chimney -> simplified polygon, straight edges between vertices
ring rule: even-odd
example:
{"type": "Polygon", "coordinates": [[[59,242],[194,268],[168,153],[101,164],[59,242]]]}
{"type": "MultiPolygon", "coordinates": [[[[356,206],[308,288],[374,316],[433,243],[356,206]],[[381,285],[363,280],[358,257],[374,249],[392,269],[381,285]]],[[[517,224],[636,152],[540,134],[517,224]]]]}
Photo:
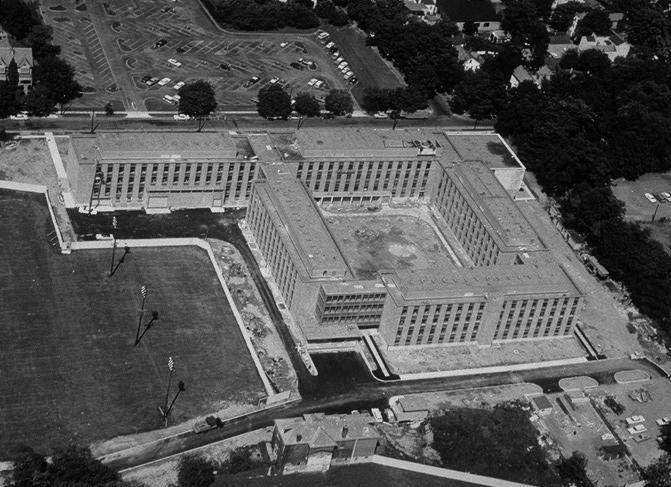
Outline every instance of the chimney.
{"type": "Polygon", "coordinates": [[[348,433],[348,428],[347,426],[343,426],[342,431],[342,438],[346,438],[348,433]]]}
{"type": "Polygon", "coordinates": [[[296,439],[297,442],[300,442],[302,439],[302,434],[297,434],[296,439]]]}

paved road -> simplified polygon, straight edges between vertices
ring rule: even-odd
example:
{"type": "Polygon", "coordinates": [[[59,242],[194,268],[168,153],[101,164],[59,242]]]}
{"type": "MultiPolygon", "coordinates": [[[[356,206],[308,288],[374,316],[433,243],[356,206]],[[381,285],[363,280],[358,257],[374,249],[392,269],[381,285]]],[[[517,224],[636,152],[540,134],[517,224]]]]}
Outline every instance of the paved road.
{"type": "MultiPolygon", "coordinates": [[[[187,132],[197,130],[197,121],[175,121],[171,115],[149,119],[127,119],[121,116],[112,116],[96,115],[97,131],[140,131],[151,130],[182,131],[187,132]]],[[[50,131],[59,134],[74,132],[89,132],[91,128],[90,116],[78,115],[51,119],[41,118],[24,121],[10,120],[0,120],[0,127],[11,131],[40,133],[50,131]]],[[[211,131],[245,129],[283,129],[296,130],[298,121],[268,121],[260,117],[251,115],[230,116],[226,114],[226,119],[212,120],[205,124],[204,131],[211,131]]],[[[362,118],[318,119],[305,119],[301,127],[353,127],[392,128],[393,122],[387,119],[362,118]]],[[[397,129],[413,127],[441,127],[445,129],[468,130],[472,129],[472,121],[462,118],[446,117],[427,119],[403,119],[397,125],[397,129]]],[[[492,126],[478,126],[478,130],[493,130],[492,126]]]]}
{"type": "Polygon", "coordinates": [[[137,449],[131,454],[107,462],[118,469],[125,469],[153,461],[241,434],[256,429],[270,426],[275,418],[298,416],[305,413],[321,411],[332,412],[347,412],[351,410],[384,405],[390,396],[412,393],[464,389],[534,381],[548,391],[556,390],[558,379],[575,375],[588,375],[603,383],[613,382],[612,373],[633,368],[642,368],[648,371],[654,376],[659,376],[658,372],[646,362],[626,359],[612,359],[581,364],[544,369],[477,376],[459,377],[391,383],[372,382],[349,387],[347,391],[320,398],[306,399],[296,404],[283,408],[265,411],[228,422],[223,428],[200,434],[188,432],[137,449]]]}

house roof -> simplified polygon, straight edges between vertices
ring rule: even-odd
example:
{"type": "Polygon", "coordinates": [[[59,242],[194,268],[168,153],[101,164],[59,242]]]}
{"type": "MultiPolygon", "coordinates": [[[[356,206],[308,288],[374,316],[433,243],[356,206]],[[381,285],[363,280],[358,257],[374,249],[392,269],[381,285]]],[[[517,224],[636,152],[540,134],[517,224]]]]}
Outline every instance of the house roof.
{"type": "Polygon", "coordinates": [[[533,81],[533,78],[525,68],[521,65],[514,69],[513,74],[512,76],[520,82],[525,81],[533,81]]]}
{"type": "Polygon", "coordinates": [[[13,58],[19,68],[25,65],[32,67],[34,64],[32,50],[31,48],[7,47],[0,47],[0,66],[7,66],[13,58]]]}
{"type": "Polygon", "coordinates": [[[275,425],[285,444],[308,444],[310,448],[320,448],[337,447],[337,441],[357,439],[376,439],[380,437],[372,425],[375,421],[369,413],[358,414],[328,415],[322,414],[307,414],[300,418],[279,419],[275,421],[275,425]]]}
{"type": "Polygon", "coordinates": [[[472,21],[476,22],[489,21],[498,21],[499,17],[496,12],[492,4],[487,0],[438,0],[437,4],[439,12],[453,21],[458,22],[472,21]]]}

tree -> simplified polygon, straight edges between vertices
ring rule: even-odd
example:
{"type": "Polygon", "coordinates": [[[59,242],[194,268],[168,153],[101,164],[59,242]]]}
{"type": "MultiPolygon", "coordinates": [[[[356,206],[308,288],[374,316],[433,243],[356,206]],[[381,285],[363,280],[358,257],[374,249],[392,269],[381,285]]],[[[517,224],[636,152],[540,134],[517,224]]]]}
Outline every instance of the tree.
{"type": "Polygon", "coordinates": [[[19,446],[12,459],[14,466],[11,479],[13,487],[33,487],[40,484],[39,481],[44,480],[47,470],[47,462],[43,455],[36,452],[31,448],[27,446],[19,446]]]}
{"type": "Polygon", "coordinates": [[[34,25],[24,40],[25,44],[31,47],[33,51],[33,55],[36,60],[46,57],[59,55],[61,50],[59,46],[54,46],[51,42],[52,40],[53,30],[51,26],[43,25],[34,25]]]}
{"type": "Polygon", "coordinates": [[[465,78],[455,89],[450,107],[456,113],[467,111],[474,120],[476,125],[479,120],[490,119],[494,117],[505,103],[506,99],[506,80],[488,72],[483,70],[479,70],[475,72],[470,71],[465,74],[465,78]]]}
{"type": "Polygon", "coordinates": [[[8,117],[17,114],[21,109],[20,99],[17,96],[17,90],[10,88],[8,84],[4,81],[0,81],[0,119],[8,117]]]}
{"type": "Polygon", "coordinates": [[[33,71],[34,84],[44,89],[50,99],[61,106],[61,111],[64,111],[65,105],[76,98],[81,97],[81,92],[82,88],[74,78],[74,69],[65,61],[55,56],[51,56],[41,59],[36,64],[33,71]]]}
{"type": "Polygon", "coordinates": [[[271,84],[260,89],[258,95],[257,109],[259,114],[263,117],[269,119],[275,119],[280,118],[286,120],[291,113],[291,96],[279,85],[275,84],[271,84]]]}
{"type": "Polygon", "coordinates": [[[649,57],[657,56],[663,59],[668,59],[671,53],[671,20],[662,12],[654,8],[649,7],[629,11],[627,15],[627,24],[628,41],[633,44],[640,53],[649,57]]]}
{"type": "Polygon", "coordinates": [[[503,16],[501,24],[502,29],[511,35],[513,43],[517,45],[522,44],[532,25],[538,21],[538,14],[535,6],[533,0],[509,0],[505,2],[506,7],[503,12],[503,16]]]}
{"type": "Polygon", "coordinates": [[[556,31],[561,32],[566,32],[569,28],[573,20],[576,13],[585,12],[590,9],[582,3],[574,1],[573,1],[557,6],[552,13],[549,23],[550,27],[556,31]]]}
{"type": "Polygon", "coordinates": [[[31,90],[26,96],[25,107],[29,114],[34,116],[43,117],[47,116],[54,111],[56,104],[54,100],[50,97],[50,93],[42,86],[38,85],[31,90]]]}
{"type": "Polygon", "coordinates": [[[660,448],[670,454],[671,454],[671,424],[666,424],[660,428],[660,434],[662,437],[662,443],[660,444],[660,448]]]}
{"type": "Polygon", "coordinates": [[[474,21],[470,20],[469,20],[465,22],[464,22],[462,30],[463,34],[467,36],[472,36],[478,33],[478,28],[474,21]]]}
{"type": "Polygon", "coordinates": [[[391,108],[391,97],[392,91],[387,89],[367,88],[364,91],[363,107],[368,113],[384,112],[391,108]]]}
{"type": "Polygon", "coordinates": [[[611,28],[611,23],[608,11],[599,9],[595,9],[587,12],[585,16],[578,23],[575,34],[575,38],[579,39],[583,36],[587,36],[593,34],[593,33],[599,36],[609,35],[611,28]]]}
{"type": "Polygon", "coordinates": [[[208,487],[214,482],[215,478],[214,474],[215,466],[212,462],[202,457],[190,455],[182,457],[179,465],[178,482],[178,487],[208,487]]]}
{"type": "Polygon", "coordinates": [[[576,49],[570,49],[565,52],[560,61],[560,67],[563,69],[573,69],[587,73],[593,74],[599,76],[604,75],[611,65],[610,60],[605,52],[595,49],[590,49],[580,52],[576,49]]]}
{"type": "Polygon", "coordinates": [[[669,454],[665,454],[643,469],[642,475],[646,482],[645,487],[668,487],[671,483],[671,457],[669,454]]]}
{"type": "Polygon", "coordinates": [[[16,62],[14,58],[12,58],[9,63],[7,68],[7,72],[6,79],[9,89],[17,89],[19,82],[19,78],[18,67],[16,62]]]}
{"type": "Polygon", "coordinates": [[[509,80],[515,68],[523,62],[522,54],[519,48],[513,45],[507,43],[497,47],[498,52],[495,56],[485,55],[485,61],[482,66],[481,69],[488,72],[493,75],[498,76],[506,80],[509,80]]]}
{"type": "Polygon", "coordinates": [[[352,113],[353,109],[353,102],[349,93],[345,90],[340,90],[332,89],[325,98],[325,109],[337,115],[343,115],[352,113]]]}
{"type": "Polygon", "coordinates": [[[295,99],[294,110],[301,115],[309,117],[315,117],[320,115],[320,108],[318,100],[308,92],[302,92],[297,95],[295,99]]]}
{"type": "Polygon", "coordinates": [[[198,127],[197,131],[200,132],[205,124],[206,119],[217,107],[214,90],[211,84],[203,80],[197,80],[197,81],[185,84],[177,91],[180,97],[179,104],[179,112],[185,114],[198,120],[198,127]]]}
{"type": "Polygon", "coordinates": [[[601,228],[605,222],[620,220],[624,214],[624,204],[615,197],[608,186],[591,186],[584,182],[581,182],[571,190],[561,203],[562,214],[566,225],[577,230],[582,234],[600,236],[602,235],[601,228]]]}
{"type": "Polygon", "coordinates": [[[575,450],[569,458],[564,458],[556,464],[556,468],[560,476],[577,487],[594,487],[594,485],[587,475],[586,469],[587,463],[586,456],[581,452],[575,450]]]}
{"type": "Polygon", "coordinates": [[[37,17],[33,7],[29,6],[28,3],[21,0],[2,0],[0,3],[0,24],[4,30],[15,38],[20,41],[24,39],[34,25],[38,24],[37,17]]]}

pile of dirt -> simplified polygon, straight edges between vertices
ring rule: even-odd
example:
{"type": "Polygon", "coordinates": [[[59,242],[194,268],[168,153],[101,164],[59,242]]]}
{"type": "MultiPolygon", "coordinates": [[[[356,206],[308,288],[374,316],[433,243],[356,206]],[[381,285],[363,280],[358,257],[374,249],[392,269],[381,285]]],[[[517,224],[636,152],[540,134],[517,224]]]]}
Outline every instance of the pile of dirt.
{"type": "Polygon", "coordinates": [[[375,230],[371,229],[365,226],[357,229],[354,233],[358,240],[363,241],[368,243],[376,241],[382,238],[382,232],[375,230]]]}

